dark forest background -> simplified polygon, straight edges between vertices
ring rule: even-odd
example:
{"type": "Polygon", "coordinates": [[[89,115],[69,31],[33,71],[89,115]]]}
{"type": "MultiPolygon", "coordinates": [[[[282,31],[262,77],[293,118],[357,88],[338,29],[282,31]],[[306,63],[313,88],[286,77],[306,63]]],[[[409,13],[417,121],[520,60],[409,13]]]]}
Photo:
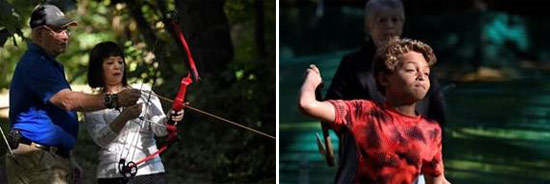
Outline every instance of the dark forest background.
{"type": "MultiPolygon", "coordinates": [[[[436,73],[445,95],[447,104],[445,130],[443,148],[446,177],[453,183],[549,183],[548,171],[550,167],[550,87],[550,17],[545,2],[532,0],[521,1],[513,0],[403,0],[406,18],[402,36],[427,42],[434,49],[438,62],[431,71],[436,73]]],[[[304,116],[297,109],[296,101],[303,74],[309,64],[314,63],[320,68],[326,91],[342,58],[346,55],[357,50],[363,42],[364,10],[366,0],[280,0],[279,77],[280,84],[279,163],[280,183],[333,183],[336,172],[336,167],[328,167],[323,157],[319,154],[315,140],[315,133],[321,133],[319,122],[304,116]]],[[[332,141],[338,151],[337,135],[333,134],[332,141]]]]}

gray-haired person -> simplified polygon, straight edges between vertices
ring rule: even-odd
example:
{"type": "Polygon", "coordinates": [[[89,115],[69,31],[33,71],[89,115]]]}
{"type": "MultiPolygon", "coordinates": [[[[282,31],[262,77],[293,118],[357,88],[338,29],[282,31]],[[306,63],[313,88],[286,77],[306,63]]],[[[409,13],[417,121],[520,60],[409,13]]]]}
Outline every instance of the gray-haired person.
{"type": "MultiPolygon", "coordinates": [[[[373,74],[372,61],[377,49],[388,43],[391,40],[401,36],[405,19],[404,6],[400,0],[371,0],[366,3],[364,20],[365,42],[359,50],[345,56],[340,63],[325,97],[325,100],[336,99],[342,99],[346,100],[357,99],[365,99],[372,100],[377,103],[383,103],[384,97],[378,92],[373,74]]],[[[335,181],[337,183],[352,183],[355,177],[358,164],[358,156],[356,150],[354,137],[348,132],[338,132],[340,145],[339,154],[338,152],[339,163],[335,181]]],[[[435,78],[432,74],[430,77],[432,86],[423,100],[419,102],[416,108],[419,113],[437,121],[441,125],[445,124],[444,109],[445,104],[443,94],[435,78]]],[[[425,183],[421,174],[415,183],[425,183]]]]}

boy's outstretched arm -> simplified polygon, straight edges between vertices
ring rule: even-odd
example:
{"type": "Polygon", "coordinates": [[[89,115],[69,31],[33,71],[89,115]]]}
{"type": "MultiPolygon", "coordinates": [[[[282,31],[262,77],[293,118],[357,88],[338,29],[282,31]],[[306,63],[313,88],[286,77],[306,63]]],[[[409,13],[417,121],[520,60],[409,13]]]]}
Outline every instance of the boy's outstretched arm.
{"type": "Polygon", "coordinates": [[[331,103],[324,101],[317,101],[315,97],[315,91],[317,87],[321,84],[322,80],[319,69],[313,64],[306,70],[304,83],[302,85],[298,99],[299,108],[301,112],[308,116],[315,118],[322,121],[329,122],[334,122],[335,118],[335,111],[334,107],[331,103]]]}

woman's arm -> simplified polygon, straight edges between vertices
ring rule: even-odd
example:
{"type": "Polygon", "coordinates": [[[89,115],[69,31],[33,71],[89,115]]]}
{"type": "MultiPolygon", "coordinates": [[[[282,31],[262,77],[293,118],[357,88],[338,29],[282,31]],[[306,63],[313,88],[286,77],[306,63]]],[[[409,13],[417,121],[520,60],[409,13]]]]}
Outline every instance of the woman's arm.
{"type": "Polygon", "coordinates": [[[119,116],[116,117],[109,125],[112,131],[118,134],[120,133],[121,129],[125,126],[128,121],[139,117],[140,112],[141,114],[142,105],[140,104],[135,104],[124,109],[119,116]]]}
{"type": "Polygon", "coordinates": [[[108,146],[110,143],[116,139],[121,130],[129,120],[134,118],[136,111],[141,112],[140,104],[136,104],[127,108],[111,122],[106,122],[105,118],[103,113],[91,112],[85,113],[84,118],[84,126],[92,139],[97,145],[104,148],[108,146]]]}
{"type": "Polygon", "coordinates": [[[306,70],[304,83],[302,85],[299,96],[298,100],[299,110],[306,115],[322,121],[330,122],[334,122],[335,118],[335,110],[333,105],[328,102],[324,101],[320,101],[316,100],[315,95],[315,91],[317,87],[321,84],[322,80],[319,69],[314,65],[310,65],[310,67],[306,70]]]}
{"type": "Polygon", "coordinates": [[[103,111],[100,111],[96,112],[89,112],[85,113],[84,118],[84,122],[83,124],[88,134],[97,145],[103,148],[106,148],[111,142],[117,138],[118,134],[113,131],[109,126],[109,125],[105,120],[103,111]]]}
{"type": "Polygon", "coordinates": [[[148,107],[147,113],[145,116],[149,118],[153,123],[150,124],[150,127],[154,135],[160,137],[166,136],[168,133],[165,126],[168,119],[166,115],[163,111],[162,106],[160,100],[156,96],[156,94],[152,94],[150,99],[151,105],[150,103],[148,107]]]}

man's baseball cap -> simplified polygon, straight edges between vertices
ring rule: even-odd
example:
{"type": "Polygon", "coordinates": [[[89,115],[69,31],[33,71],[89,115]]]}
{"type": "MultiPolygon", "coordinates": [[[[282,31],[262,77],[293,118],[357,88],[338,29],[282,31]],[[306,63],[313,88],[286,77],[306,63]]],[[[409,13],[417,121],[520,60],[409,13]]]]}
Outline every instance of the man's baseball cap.
{"type": "Polygon", "coordinates": [[[53,5],[41,5],[36,8],[33,11],[31,15],[30,26],[32,28],[33,28],[44,25],[49,25],[57,28],[61,27],[70,26],[76,26],[77,22],[74,20],[67,18],[63,12],[57,7],[53,5]]]}

